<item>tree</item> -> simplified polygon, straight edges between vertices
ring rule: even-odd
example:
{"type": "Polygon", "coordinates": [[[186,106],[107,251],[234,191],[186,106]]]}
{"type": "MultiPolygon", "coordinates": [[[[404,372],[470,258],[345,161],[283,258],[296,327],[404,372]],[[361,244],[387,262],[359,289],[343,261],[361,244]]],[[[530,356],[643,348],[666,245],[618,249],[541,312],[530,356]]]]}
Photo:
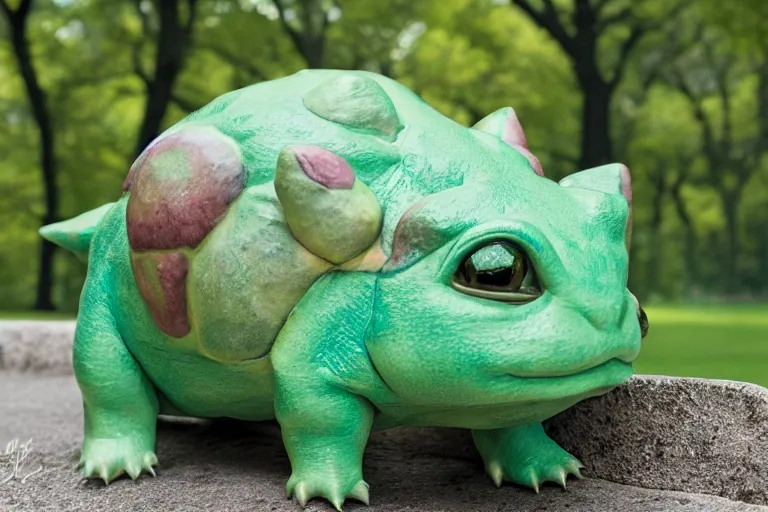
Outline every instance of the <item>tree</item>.
{"type": "MultiPolygon", "coordinates": [[[[734,133],[733,97],[736,93],[734,75],[745,71],[737,69],[735,61],[729,55],[718,52],[718,41],[707,35],[696,49],[676,62],[669,73],[669,82],[679,90],[690,103],[695,119],[700,125],[702,136],[702,151],[707,163],[707,172],[704,177],[705,183],[718,193],[726,223],[726,242],[724,282],[726,292],[734,292],[737,285],[737,268],[740,255],[739,246],[739,206],[745,189],[766,150],[764,139],[768,120],[758,119],[758,131],[747,140],[739,140],[734,133]],[[709,100],[716,100],[719,112],[715,113],[704,105],[709,100]]],[[[768,62],[762,62],[756,71],[759,78],[755,101],[759,114],[766,111],[766,96],[762,77],[768,73],[768,62]]]]}
{"type": "Polygon", "coordinates": [[[554,42],[531,22],[524,13],[495,1],[431,2],[418,11],[418,20],[403,31],[395,56],[394,70],[398,80],[411,88],[442,113],[469,127],[489,113],[506,106],[514,107],[523,124],[532,150],[540,160],[547,175],[555,180],[577,169],[578,112],[579,101],[576,85],[568,68],[568,61],[554,42]]]}
{"type": "MultiPolygon", "coordinates": [[[[660,26],[660,22],[651,20],[638,14],[637,2],[624,2],[616,0],[572,0],[572,5],[567,8],[557,8],[552,0],[543,0],[543,8],[538,9],[528,0],[512,0],[512,4],[526,12],[535,23],[548,32],[569,58],[582,94],[583,102],[581,117],[581,147],[579,165],[584,169],[611,162],[613,158],[610,123],[610,106],[613,95],[624,74],[631,56],[641,40],[648,32],[660,26]],[[610,30],[629,21],[628,34],[618,46],[620,48],[616,62],[611,72],[606,73],[601,69],[599,42],[610,30]],[[570,11],[570,19],[568,24],[562,21],[561,11],[570,11]]],[[[680,1],[673,10],[679,10],[684,4],[680,1]]]]}
{"type": "Polygon", "coordinates": [[[134,46],[134,61],[135,71],[145,84],[146,100],[142,122],[137,137],[134,155],[139,155],[159,134],[167,108],[173,97],[173,89],[177,78],[183,66],[189,44],[191,40],[195,21],[197,0],[161,0],[150,4],[139,0],[133,0],[142,22],[142,33],[144,38],[152,38],[153,34],[152,22],[145,6],[154,5],[159,23],[155,36],[156,44],[154,63],[154,70],[152,74],[145,69],[141,57],[141,44],[134,46]],[[186,20],[182,14],[182,5],[186,6],[186,20]]]}
{"type": "Polygon", "coordinates": [[[293,42],[295,47],[305,60],[308,68],[314,69],[323,68],[326,41],[326,30],[332,18],[336,18],[340,13],[340,9],[336,3],[322,0],[273,0],[274,4],[278,11],[280,20],[286,32],[293,42]]]}
{"type": "MultiPolygon", "coordinates": [[[[53,128],[45,91],[41,87],[38,78],[38,74],[31,56],[27,30],[33,0],[21,0],[15,10],[4,0],[0,0],[0,8],[8,25],[14,55],[39,132],[40,142],[40,161],[44,193],[45,208],[42,220],[42,225],[53,223],[58,220],[59,191],[57,181],[57,170],[53,128]]],[[[55,245],[41,238],[39,256],[39,268],[36,297],[34,307],[38,310],[53,310],[52,291],[54,271],[54,263],[55,245]]]]}

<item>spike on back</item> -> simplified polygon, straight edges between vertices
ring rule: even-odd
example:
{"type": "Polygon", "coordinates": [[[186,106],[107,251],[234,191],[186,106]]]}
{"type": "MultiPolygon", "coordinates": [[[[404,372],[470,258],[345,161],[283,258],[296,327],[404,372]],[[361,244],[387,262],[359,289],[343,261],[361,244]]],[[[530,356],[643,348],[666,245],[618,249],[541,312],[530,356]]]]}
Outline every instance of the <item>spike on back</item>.
{"type": "Polygon", "coordinates": [[[395,107],[387,94],[377,82],[367,77],[350,74],[338,77],[323,83],[306,93],[303,99],[304,106],[316,115],[325,119],[345,126],[350,129],[371,134],[391,142],[395,139],[402,128],[395,107]]]}
{"type": "Polygon", "coordinates": [[[361,254],[375,243],[381,231],[382,210],[374,195],[364,183],[356,178],[349,164],[340,156],[318,146],[289,146],[279,153],[275,181],[275,190],[282,207],[289,228],[294,238],[312,253],[334,264],[344,263],[361,254]]]}
{"type": "Polygon", "coordinates": [[[512,147],[525,156],[535,173],[540,176],[544,176],[543,169],[537,157],[532,154],[528,148],[527,140],[522,126],[513,108],[509,107],[504,107],[488,115],[473,126],[473,129],[493,135],[512,147]]]}
{"type": "Polygon", "coordinates": [[[43,238],[64,248],[72,252],[80,259],[86,261],[89,253],[91,243],[99,224],[103,218],[115,203],[108,203],[96,209],[84,213],[78,216],[68,220],[44,226],[39,231],[43,238]]]}

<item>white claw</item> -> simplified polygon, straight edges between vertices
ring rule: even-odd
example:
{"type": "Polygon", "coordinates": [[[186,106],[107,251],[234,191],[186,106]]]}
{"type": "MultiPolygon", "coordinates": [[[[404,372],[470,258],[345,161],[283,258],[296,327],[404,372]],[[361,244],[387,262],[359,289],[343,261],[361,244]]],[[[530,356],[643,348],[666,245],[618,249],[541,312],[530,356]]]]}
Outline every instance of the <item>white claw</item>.
{"type": "Polygon", "coordinates": [[[360,480],[350,492],[347,497],[360,501],[366,505],[369,505],[369,486],[364,480],[360,480]]]}
{"type": "Polygon", "coordinates": [[[488,464],[487,472],[497,487],[501,487],[503,480],[503,469],[498,461],[493,461],[488,464]]]}

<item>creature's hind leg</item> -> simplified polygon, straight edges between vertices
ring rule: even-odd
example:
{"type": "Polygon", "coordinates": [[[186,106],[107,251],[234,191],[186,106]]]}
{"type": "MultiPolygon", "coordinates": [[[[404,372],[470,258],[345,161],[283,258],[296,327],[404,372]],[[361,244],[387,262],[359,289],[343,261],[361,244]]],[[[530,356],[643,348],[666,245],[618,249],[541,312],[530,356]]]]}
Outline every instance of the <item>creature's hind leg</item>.
{"type": "Polygon", "coordinates": [[[110,295],[107,290],[110,279],[97,274],[91,274],[86,282],[76,329],[73,361],[75,373],[83,398],[85,431],[81,457],[78,466],[83,468],[85,477],[101,478],[107,483],[125,472],[135,479],[143,472],[154,473],[153,466],[158,463],[154,452],[158,406],[158,400],[152,385],[136,361],[129,352],[117,330],[109,305],[110,295]]]}

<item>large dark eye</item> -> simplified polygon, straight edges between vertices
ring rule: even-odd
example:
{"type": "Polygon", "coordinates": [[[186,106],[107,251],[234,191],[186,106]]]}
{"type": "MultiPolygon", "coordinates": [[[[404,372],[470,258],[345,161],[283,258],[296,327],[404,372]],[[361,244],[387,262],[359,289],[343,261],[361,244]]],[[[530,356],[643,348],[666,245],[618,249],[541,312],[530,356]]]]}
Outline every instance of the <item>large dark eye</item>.
{"type": "Polygon", "coordinates": [[[533,267],[523,251],[511,242],[505,241],[494,241],[480,247],[465,258],[456,271],[452,280],[452,287],[457,290],[468,295],[506,302],[520,304],[532,301],[541,295],[541,291],[539,287],[533,267]]]}

